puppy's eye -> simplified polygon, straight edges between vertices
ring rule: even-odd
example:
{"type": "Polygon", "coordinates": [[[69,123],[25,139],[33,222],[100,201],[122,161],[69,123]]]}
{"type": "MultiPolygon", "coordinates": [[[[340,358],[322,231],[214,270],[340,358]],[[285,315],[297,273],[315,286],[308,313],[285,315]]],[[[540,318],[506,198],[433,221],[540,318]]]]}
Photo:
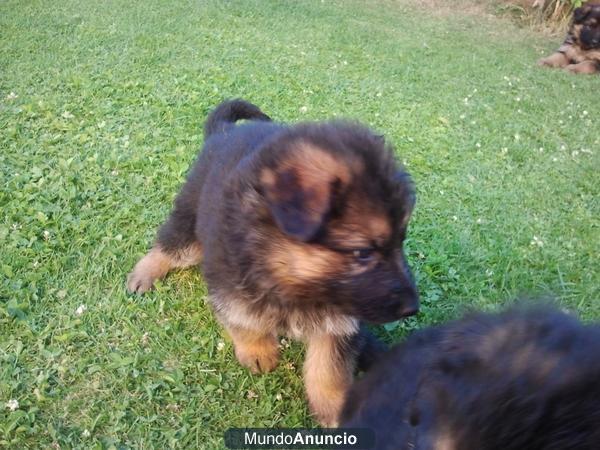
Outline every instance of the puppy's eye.
{"type": "Polygon", "coordinates": [[[366,264],[370,262],[374,257],[374,250],[371,248],[362,248],[364,249],[359,249],[353,250],[353,255],[354,257],[358,262],[362,264],[366,264]]]}

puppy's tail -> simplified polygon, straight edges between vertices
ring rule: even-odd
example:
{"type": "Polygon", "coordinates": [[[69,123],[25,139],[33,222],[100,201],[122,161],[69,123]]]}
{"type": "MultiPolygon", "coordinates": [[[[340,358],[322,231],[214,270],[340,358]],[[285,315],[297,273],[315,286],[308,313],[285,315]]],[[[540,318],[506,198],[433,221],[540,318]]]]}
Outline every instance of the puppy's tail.
{"type": "Polygon", "coordinates": [[[213,110],[208,117],[204,127],[204,135],[205,139],[213,134],[222,132],[239,120],[245,119],[248,120],[271,121],[271,118],[265,114],[256,106],[248,102],[241,99],[234,99],[222,103],[213,110]]]}

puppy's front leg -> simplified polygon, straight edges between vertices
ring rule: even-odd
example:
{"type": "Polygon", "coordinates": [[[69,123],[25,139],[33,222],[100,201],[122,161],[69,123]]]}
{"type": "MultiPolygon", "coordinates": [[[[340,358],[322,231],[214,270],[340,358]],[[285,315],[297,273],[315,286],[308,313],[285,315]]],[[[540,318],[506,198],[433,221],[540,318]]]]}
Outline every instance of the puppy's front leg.
{"type": "Polygon", "coordinates": [[[357,352],[353,345],[354,337],[344,336],[336,336],[328,334],[313,335],[309,340],[304,368],[305,387],[311,411],[322,426],[335,428],[338,424],[338,417],[341,411],[347,390],[351,384],[357,361],[357,352]]]}
{"type": "Polygon", "coordinates": [[[565,71],[566,70],[573,73],[582,74],[594,74],[598,72],[598,64],[594,61],[585,61],[577,64],[571,64],[565,67],[565,71]]]}
{"type": "Polygon", "coordinates": [[[545,58],[543,58],[538,61],[538,65],[550,67],[555,68],[563,68],[569,64],[569,60],[565,54],[560,52],[557,52],[545,58]]]}
{"type": "Polygon", "coordinates": [[[241,364],[247,367],[254,373],[262,373],[271,371],[277,366],[279,358],[279,352],[277,339],[275,334],[270,334],[236,326],[226,326],[226,330],[233,340],[235,353],[238,360],[241,364]]]}

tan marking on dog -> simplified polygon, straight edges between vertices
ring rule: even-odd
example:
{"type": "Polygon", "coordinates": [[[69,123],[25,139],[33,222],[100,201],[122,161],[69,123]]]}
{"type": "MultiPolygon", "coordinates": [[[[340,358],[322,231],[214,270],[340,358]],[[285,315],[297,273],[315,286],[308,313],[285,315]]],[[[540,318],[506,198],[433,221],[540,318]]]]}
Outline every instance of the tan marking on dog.
{"type": "Polygon", "coordinates": [[[454,439],[451,434],[448,430],[444,430],[436,436],[435,441],[433,446],[434,450],[456,450],[456,444],[454,439]]]}
{"type": "Polygon", "coordinates": [[[334,427],[338,425],[339,415],[344,402],[346,392],[352,382],[352,377],[356,362],[353,357],[343,358],[347,355],[337,355],[336,344],[336,338],[330,335],[315,335],[309,340],[304,367],[305,386],[311,411],[322,426],[327,427],[334,427]]]}
{"type": "Polygon", "coordinates": [[[225,329],[232,339],[234,344],[235,354],[239,362],[244,366],[249,368],[252,373],[263,373],[271,371],[277,366],[279,358],[278,342],[275,334],[267,334],[253,330],[237,327],[230,326],[225,329]]]}
{"type": "Polygon", "coordinates": [[[282,164],[282,167],[298,169],[301,174],[301,178],[306,182],[307,186],[312,186],[320,184],[324,182],[328,183],[337,178],[346,185],[350,180],[352,175],[360,173],[363,167],[361,161],[357,158],[348,157],[338,158],[323,149],[309,143],[299,142],[294,150],[282,164]]]}
{"type": "Polygon", "coordinates": [[[322,279],[331,276],[332,271],[338,270],[344,265],[344,260],[343,256],[333,251],[317,245],[298,242],[288,239],[277,242],[268,253],[267,260],[267,264],[273,274],[276,278],[279,285],[286,285],[295,286],[299,284],[304,284],[308,281],[312,281],[322,279]]]}
{"type": "Polygon", "coordinates": [[[355,317],[338,314],[329,314],[325,313],[317,317],[313,316],[307,316],[302,309],[295,311],[288,311],[286,315],[286,322],[282,328],[282,323],[279,309],[266,307],[259,315],[249,312],[247,305],[252,300],[240,298],[233,301],[214,293],[208,298],[219,320],[226,328],[235,327],[262,332],[266,330],[300,340],[306,340],[315,335],[325,333],[340,337],[353,335],[359,331],[359,322],[355,317]]]}
{"type": "Polygon", "coordinates": [[[555,68],[560,68],[565,67],[569,64],[569,60],[565,54],[557,52],[545,58],[543,58],[538,61],[538,65],[550,67],[555,68]]]}
{"type": "Polygon", "coordinates": [[[598,71],[597,67],[597,63],[593,61],[588,60],[575,64],[566,65],[565,70],[566,70],[572,73],[579,74],[594,74],[598,71]]]}
{"type": "Polygon", "coordinates": [[[331,221],[329,225],[328,234],[344,248],[348,249],[372,247],[375,244],[382,247],[388,241],[392,233],[392,226],[389,217],[384,211],[382,206],[374,205],[372,198],[371,200],[354,195],[348,199],[344,213],[342,216],[331,221]]]}
{"type": "Polygon", "coordinates": [[[133,270],[128,276],[127,283],[127,288],[129,292],[136,293],[142,293],[151,289],[155,281],[164,277],[172,268],[182,268],[197,264],[202,260],[202,248],[199,243],[195,243],[184,249],[179,251],[175,254],[167,253],[157,245],[150,250],[145,256],[138,261],[133,270]]]}

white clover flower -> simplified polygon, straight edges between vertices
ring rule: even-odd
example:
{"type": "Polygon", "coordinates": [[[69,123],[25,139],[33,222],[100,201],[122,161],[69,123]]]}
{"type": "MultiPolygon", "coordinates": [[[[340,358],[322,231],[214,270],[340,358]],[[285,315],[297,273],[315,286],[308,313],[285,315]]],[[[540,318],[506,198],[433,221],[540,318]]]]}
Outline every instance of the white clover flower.
{"type": "Polygon", "coordinates": [[[91,434],[88,429],[84,429],[82,433],[82,437],[84,438],[88,438],[92,435],[91,434]]]}
{"type": "Polygon", "coordinates": [[[19,97],[18,96],[18,95],[11,91],[6,97],[7,100],[14,100],[19,97]]]}
{"type": "Polygon", "coordinates": [[[5,405],[10,411],[14,411],[18,409],[19,407],[19,402],[15,399],[10,399],[5,405]]]}
{"type": "Polygon", "coordinates": [[[530,245],[535,246],[542,247],[544,244],[544,242],[538,237],[534,235],[530,244],[530,245]]]}
{"type": "Polygon", "coordinates": [[[67,111],[65,111],[60,115],[65,119],[72,119],[74,116],[71,112],[67,111]]]}
{"type": "Polygon", "coordinates": [[[87,310],[87,306],[83,304],[82,304],[76,309],[75,314],[76,316],[80,316],[87,310]]]}
{"type": "Polygon", "coordinates": [[[258,398],[258,394],[256,393],[252,390],[248,390],[246,394],[246,397],[249,399],[253,399],[258,398]]]}
{"type": "Polygon", "coordinates": [[[305,113],[308,111],[308,107],[307,106],[303,106],[300,108],[300,112],[304,114],[305,113]]]}
{"type": "Polygon", "coordinates": [[[218,342],[216,347],[218,351],[222,351],[224,349],[225,345],[226,344],[222,341],[220,341],[218,342]]]}

